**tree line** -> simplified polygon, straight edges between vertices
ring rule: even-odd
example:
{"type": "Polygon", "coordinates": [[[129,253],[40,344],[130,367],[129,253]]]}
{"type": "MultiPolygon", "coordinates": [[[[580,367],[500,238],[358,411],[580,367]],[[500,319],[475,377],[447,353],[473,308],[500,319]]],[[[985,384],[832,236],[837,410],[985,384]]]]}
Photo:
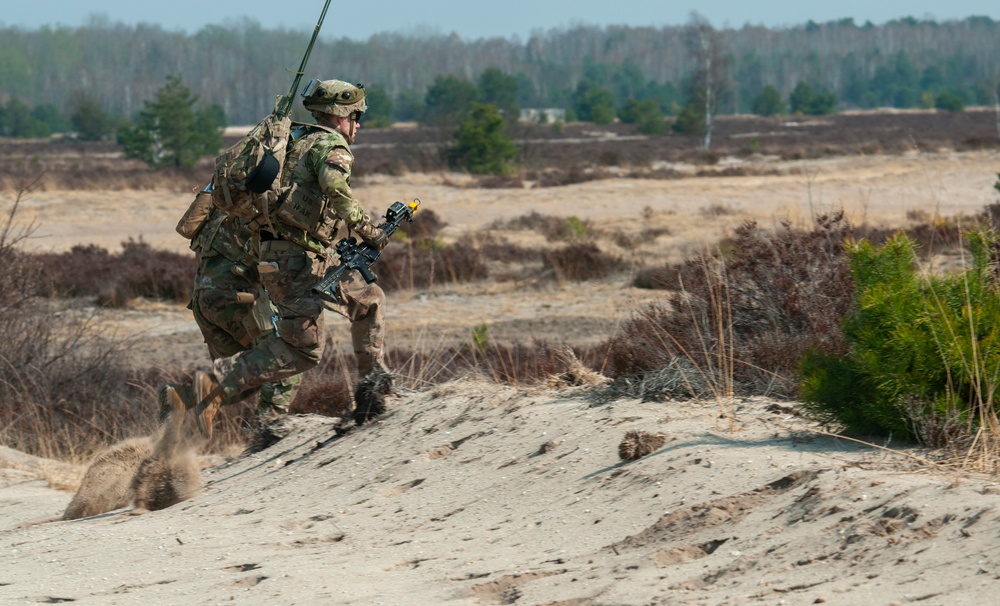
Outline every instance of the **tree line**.
{"type": "MultiPolygon", "coordinates": [[[[776,29],[748,25],[737,29],[714,29],[696,15],[688,25],[657,28],[616,26],[559,28],[521,40],[516,37],[466,40],[454,35],[420,36],[386,33],[358,42],[326,31],[313,52],[307,77],[338,78],[367,83],[375,120],[435,122],[465,95],[510,111],[528,107],[565,108],[567,118],[602,122],[618,118],[660,129],[658,115],[673,114],[682,128],[704,129],[715,113],[820,113],[852,108],[960,106],[996,103],[1000,68],[996,50],[1000,23],[985,16],[942,22],[905,18],[879,25],[844,20],[776,29]],[[692,48],[692,32],[712,47],[692,48]],[[716,59],[711,72],[704,71],[706,57],[716,59]]],[[[265,28],[250,19],[227,26],[210,25],[191,35],[148,25],[128,26],[96,18],[83,27],[0,28],[0,136],[37,136],[67,130],[92,135],[110,132],[122,121],[134,121],[170,77],[182,82],[208,111],[229,124],[253,124],[272,107],[277,94],[285,93],[308,39],[307,32],[265,28]]]]}

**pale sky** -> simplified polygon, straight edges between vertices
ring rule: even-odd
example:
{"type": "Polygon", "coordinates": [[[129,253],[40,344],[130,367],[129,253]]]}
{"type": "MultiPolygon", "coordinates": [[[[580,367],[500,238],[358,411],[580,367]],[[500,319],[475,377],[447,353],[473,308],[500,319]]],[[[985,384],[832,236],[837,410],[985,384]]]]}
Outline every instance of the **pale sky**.
{"type": "MultiPolygon", "coordinates": [[[[898,2],[863,0],[832,0],[824,2],[806,2],[802,0],[684,0],[363,0],[359,2],[332,1],[322,32],[323,39],[346,37],[363,41],[373,34],[387,32],[407,34],[457,34],[464,39],[519,36],[522,40],[535,33],[581,25],[602,26],[614,25],[647,26],[684,25],[695,10],[717,28],[740,27],[747,23],[772,27],[791,27],[812,20],[819,23],[852,17],[859,26],[868,20],[877,25],[906,16],[939,21],[961,19],[971,16],[987,16],[1000,21],[1000,0],[913,0],[898,2]]],[[[95,14],[114,24],[154,23],[169,31],[182,30],[192,34],[208,24],[224,25],[250,18],[265,26],[313,31],[325,0],[299,0],[288,2],[261,0],[0,0],[0,25],[35,29],[43,25],[76,27],[87,23],[95,14]],[[275,7],[285,7],[285,12],[274,16],[275,7]]]]}

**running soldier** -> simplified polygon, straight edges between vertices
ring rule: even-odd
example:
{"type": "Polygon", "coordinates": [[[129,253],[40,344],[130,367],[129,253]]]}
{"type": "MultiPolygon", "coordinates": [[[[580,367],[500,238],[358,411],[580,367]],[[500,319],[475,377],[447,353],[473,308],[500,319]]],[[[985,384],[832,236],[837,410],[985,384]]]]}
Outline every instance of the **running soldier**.
{"type": "MultiPolygon", "coordinates": [[[[354,160],[350,147],[357,135],[360,119],[367,107],[364,87],[337,80],[312,80],[302,94],[305,106],[317,121],[315,125],[295,125],[282,172],[282,189],[287,191],[266,225],[260,227],[257,275],[277,311],[276,330],[245,351],[215,360],[212,372],[196,372],[190,384],[178,391],[188,408],[197,405],[196,420],[203,434],[210,437],[214,416],[220,406],[235,403],[259,391],[263,385],[295,377],[318,364],[324,349],[323,301],[310,291],[334,260],[328,251],[342,226],[379,250],[388,242],[383,230],[376,227],[354,196],[349,183],[354,160]]],[[[355,397],[354,422],[361,424],[384,412],[384,397],[391,385],[391,375],[384,363],[384,292],[376,283],[368,284],[353,270],[341,282],[339,312],[351,321],[352,339],[361,379],[355,397]]]]}
{"type": "MultiPolygon", "coordinates": [[[[190,307],[204,338],[212,359],[232,356],[249,349],[258,341],[273,332],[271,304],[256,278],[257,253],[252,230],[240,219],[216,208],[210,208],[207,216],[192,238],[191,247],[197,254],[198,264],[190,307]]],[[[255,415],[258,426],[287,412],[301,382],[301,375],[297,375],[261,386],[255,415]]],[[[210,191],[198,192],[197,197],[211,197],[210,191]]],[[[201,201],[196,199],[192,207],[198,206],[201,201]]],[[[178,231],[184,234],[179,224],[178,231]]]]}

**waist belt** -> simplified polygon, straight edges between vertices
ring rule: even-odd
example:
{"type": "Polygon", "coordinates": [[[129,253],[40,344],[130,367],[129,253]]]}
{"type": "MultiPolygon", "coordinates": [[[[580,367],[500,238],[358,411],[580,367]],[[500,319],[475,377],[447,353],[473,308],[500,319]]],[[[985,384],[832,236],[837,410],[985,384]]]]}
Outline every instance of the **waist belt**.
{"type": "Polygon", "coordinates": [[[293,242],[281,239],[272,239],[266,240],[262,238],[261,249],[276,250],[306,250],[305,248],[293,242]]]}

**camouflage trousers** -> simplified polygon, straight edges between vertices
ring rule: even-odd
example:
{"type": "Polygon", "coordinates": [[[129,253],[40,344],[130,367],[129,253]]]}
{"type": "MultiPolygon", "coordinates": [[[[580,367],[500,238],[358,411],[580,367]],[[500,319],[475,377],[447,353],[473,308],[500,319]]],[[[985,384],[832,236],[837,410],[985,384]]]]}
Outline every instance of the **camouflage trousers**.
{"type": "MultiPolygon", "coordinates": [[[[278,333],[267,336],[249,350],[215,360],[214,373],[226,392],[226,403],[233,403],[259,390],[265,384],[295,377],[317,365],[322,357],[325,343],[324,326],[325,302],[313,294],[311,289],[327,271],[328,263],[317,255],[289,242],[279,240],[261,242],[258,272],[261,281],[278,313],[277,325],[278,333]]],[[[359,376],[365,376],[376,367],[384,368],[384,318],[385,294],[377,284],[366,284],[357,271],[351,271],[340,283],[339,292],[344,303],[330,307],[351,321],[352,344],[357,361],[359,376]]]]}
{"type": "MultiPolygon", "coordinates": [[[[262,324],[253,314],[253,305],[237,301],[238,292],[254,295],[258,292],[258,285],[248,277],[252,272],[247,268],[219,254],[200,257],[190,308],[207,344],[211,359],[227,358],[248,350],[257,342],[262,340],[274,329],[262,324]]],[[[301,377],[297,375],[262,385],[259,391],[256,415],[261,416],[286,413],[299,388],[301,377]]]]}

